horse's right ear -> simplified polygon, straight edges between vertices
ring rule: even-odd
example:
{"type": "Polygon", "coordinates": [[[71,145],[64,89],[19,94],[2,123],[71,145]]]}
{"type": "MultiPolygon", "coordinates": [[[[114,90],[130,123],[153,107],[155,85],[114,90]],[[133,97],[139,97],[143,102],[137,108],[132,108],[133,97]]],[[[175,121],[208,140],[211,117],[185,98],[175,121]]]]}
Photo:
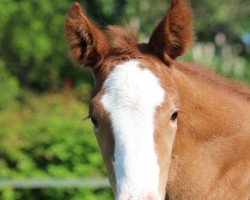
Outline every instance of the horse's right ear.
{"type": "Polygon", "coordinates": [[[191,45],[193,40],[192,17],[192,11],[188,4],[187,0],[172,0],[172,4],[166,16],[158,25],[155,29],[150,39],[148,44],[153,53],[157,55],[160,59],[168,65],[171,61],[185,52],[191,45]]]}
{"type": "Polygon", "coordinates": [[[109,47],[109,43],[107,38],[105,34],[99,29],[84,15],[80,6],[78,3],[74,3],[70,9],[69,9],[67,17],[65,23],[66,36],[70,50],[71,55],[75,60],[84,65],[92,67],[93,69],[101,64],[104,58],[108,51],[109,47]]]}

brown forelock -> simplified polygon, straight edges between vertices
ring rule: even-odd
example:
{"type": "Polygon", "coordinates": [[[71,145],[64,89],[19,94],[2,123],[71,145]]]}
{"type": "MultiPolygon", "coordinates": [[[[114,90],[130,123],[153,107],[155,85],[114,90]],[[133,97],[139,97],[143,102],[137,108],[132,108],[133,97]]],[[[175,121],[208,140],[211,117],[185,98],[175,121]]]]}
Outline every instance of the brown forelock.
{"type": "MultiPolygon", "coordinates": [[[[105,57],[102,64],[98,69],[94,71],[94,75],[96,84],[97,91],[102,85],[102,84],[115,66],[129,60],[133,59],[142,60],[150,62],[154,66],[156,62],[159,65],[164,65],[156,56],[152,54],[147,44],[137,44],[137,42],[135,34],[132,30],[127,27],[117,26],[108,26],[105,32],[106,35],[109,39],[110,43],[110,47],[108,52],[105,57]]],[[[149,65],[144,62],[147,66],[149,65]]]]}
{"type": "Polygon", "coordinates": [[[135,34],[136,34],[131,28],[122,26],[114,26],[108,25],[106,31],[107,37],[108,37],[111,44],[111,48],[110,53],[111,54],[115,56],[124,55],[128,55],[132,56],[138,52],[136,36],[135,34]]]}

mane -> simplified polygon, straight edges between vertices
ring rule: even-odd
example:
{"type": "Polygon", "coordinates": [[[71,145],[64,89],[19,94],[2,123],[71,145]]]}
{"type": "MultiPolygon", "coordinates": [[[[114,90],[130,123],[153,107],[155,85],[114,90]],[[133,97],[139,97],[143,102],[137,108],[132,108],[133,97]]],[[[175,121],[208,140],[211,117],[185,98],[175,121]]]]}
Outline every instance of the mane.
{"type": "Polygon", "coordinates": [[[227,93],[236,95],[238,97],[247,101],[250,101],[250,90],[245,86],[237,82],[226,79],[209,70],[205,69],[198,65],[197,64],[182,62],[177,61],[175,65],[176,68],[181,71],[201,81],[205,81],[209,84],[210,84],[223,91],[227,92],[227,93]]]}

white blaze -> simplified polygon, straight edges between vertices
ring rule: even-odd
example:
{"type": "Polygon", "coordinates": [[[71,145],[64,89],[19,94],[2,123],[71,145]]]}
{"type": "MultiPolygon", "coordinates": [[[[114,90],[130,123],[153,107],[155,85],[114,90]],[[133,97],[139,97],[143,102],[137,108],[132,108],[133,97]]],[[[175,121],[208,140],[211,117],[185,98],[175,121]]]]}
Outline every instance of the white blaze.
{"type": "Polygon", "coordinates": [[[116,177],[116,196],[119,197],[121,196],[132,197],[132,199],[140,199],[149,192],[156,194],[158,194],[159,175],[159,167],[158,165],[154,142],[154,114],[156,109],[164,100],[164,91],[155,75],[149,70],[139,68],[139,62],[135,60],[132,60],[116,66],[104,83],[104,95],[102,98],[102,103],[105,109],[110,115],[115,143],[114,156],[114,160],[113,164],[116,177]]]}

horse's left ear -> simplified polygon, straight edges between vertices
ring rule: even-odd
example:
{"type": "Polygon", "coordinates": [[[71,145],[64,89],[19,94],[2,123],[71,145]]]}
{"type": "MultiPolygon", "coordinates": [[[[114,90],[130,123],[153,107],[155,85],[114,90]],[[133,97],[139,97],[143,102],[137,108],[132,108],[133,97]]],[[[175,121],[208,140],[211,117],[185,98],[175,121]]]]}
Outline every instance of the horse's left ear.
{"type": "Polygon", "coordinates": [[[167,64],[169,64],[173,58],[174,59],[182,54],[191,46],[193,38],[192,19],[192,11],[187,2],[187,0],[172,0],[172,4],[166,16],[158,25],[155,29],[150,39],[148,44],[150,48],[160,59],[167,64]]]}

